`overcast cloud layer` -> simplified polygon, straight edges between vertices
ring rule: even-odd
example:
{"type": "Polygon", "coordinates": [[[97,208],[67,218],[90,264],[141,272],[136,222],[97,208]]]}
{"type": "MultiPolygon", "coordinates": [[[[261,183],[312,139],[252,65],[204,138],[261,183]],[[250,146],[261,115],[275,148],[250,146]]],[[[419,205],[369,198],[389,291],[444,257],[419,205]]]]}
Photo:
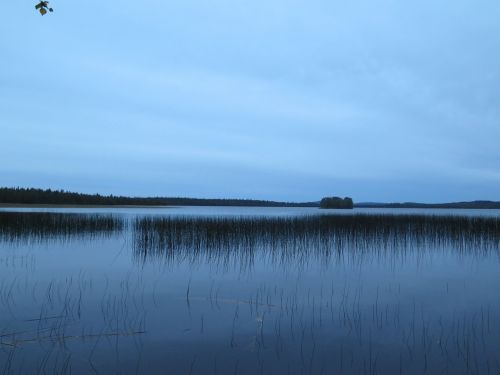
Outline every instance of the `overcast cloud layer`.
{"type": "Polygon", "coordinates": [[[500,200],[500,4],[499,0],[457,1],[331,1],[262,0],[166,1],[50,1],[56,12],[42,17],[34,12],[34,1],[26,0],[5,2],[0,27],[0,185],[60,188],[77,191],[135,195],[262,198],[280,200],[315,200],[326,195],[350,195],[357,201],[443,201],[485,199],[500,200]]]}

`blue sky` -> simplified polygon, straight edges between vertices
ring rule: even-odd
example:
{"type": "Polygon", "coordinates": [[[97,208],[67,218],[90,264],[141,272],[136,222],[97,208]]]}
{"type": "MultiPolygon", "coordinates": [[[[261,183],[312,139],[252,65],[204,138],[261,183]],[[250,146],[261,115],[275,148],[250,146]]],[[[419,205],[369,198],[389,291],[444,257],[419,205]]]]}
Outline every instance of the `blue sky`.
{"type": "Polygon", "coordinates": [[[417,201],[430,202],[481,199],[500,200],[500,3],[496,0],[462,1],[391,1],[387,0],[325,1],[159,1],[52,1],[55,12],[43,17],[35,13],[33,1],[24,0],[2,3],[3,18],[0,24],[0,185],[42,187],[108,194],[254,198],[307,201],[330,195],[351,195],[355,201],[417,201]]]}

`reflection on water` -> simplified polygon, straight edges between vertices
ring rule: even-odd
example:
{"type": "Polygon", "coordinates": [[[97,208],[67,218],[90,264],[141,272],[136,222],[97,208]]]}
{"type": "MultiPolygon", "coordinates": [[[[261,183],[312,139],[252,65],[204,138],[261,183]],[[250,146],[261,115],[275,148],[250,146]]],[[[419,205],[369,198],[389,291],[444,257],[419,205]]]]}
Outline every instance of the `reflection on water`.
{"type": "Polygon", "coordinates": [[[118,214],[109,212],[77,214],[0,212],[0,374],[322,374],[492,374],[500,372],[500,300],[497,291],[500,280],[500,219],[494,216],[374,215],[314,215],[281,214],[278,209],[270,215],[225,215],[179,216],[118,214]]]}

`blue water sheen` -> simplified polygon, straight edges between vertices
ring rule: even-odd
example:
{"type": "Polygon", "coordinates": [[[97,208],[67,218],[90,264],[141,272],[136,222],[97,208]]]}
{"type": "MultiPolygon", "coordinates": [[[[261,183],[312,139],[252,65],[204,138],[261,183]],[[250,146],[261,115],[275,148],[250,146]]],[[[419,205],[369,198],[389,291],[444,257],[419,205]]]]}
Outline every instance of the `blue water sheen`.
{"type": "Polygon", "coordinates": [[[415,248],[396,242],[393,251],[373,248],[321,257],[304,251],[304,256],[280,259],[270,250],[223,253],[211,258],[192,250],[169,258],[138,256],[134,241],[133,219],[144,216],[237,217],[259,216],[280,217],[327,214],[351,215],[360,213],[454,215],[500,217],[500,210],[471,210],[357,209],[350,211],[303,208],[179,207],[175,208],[85,208],[1,209],[12,212],[49,212],[110,215],[126,219],[125,228],[92,236],[52,236],[34,241],[0,242],[0,374],[50,373],[157,374],[316,374],[325,373],[356,374],[489,373],[497,373],[500,369],[496,360],[500,345],[500,299],[496,290],[500,284],[499,247],[457,249],[447,244],[415,248]]]}

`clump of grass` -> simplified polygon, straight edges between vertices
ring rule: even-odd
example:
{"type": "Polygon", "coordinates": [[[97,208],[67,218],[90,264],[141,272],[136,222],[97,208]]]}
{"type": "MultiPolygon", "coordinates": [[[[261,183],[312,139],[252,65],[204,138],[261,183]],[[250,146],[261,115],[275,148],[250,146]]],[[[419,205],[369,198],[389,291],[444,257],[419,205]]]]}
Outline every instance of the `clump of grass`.
{"type": "Polygon", "coordinates": [[[124,219],[110,215],[59,213],[28,212],[0,212],[0,241],[10,242],[14,243],[21,242],[36,242],[54,239],[63,239],[89,237],[110,235],[124,228],[124,219]]]}

